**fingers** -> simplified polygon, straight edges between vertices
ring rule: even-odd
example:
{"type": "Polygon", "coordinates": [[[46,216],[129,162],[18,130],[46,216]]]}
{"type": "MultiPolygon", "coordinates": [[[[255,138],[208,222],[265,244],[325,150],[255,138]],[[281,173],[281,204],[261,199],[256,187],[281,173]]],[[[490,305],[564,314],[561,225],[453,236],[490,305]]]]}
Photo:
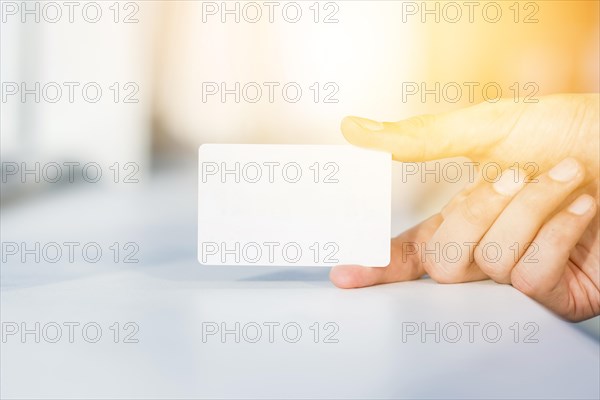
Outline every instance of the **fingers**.
{"type": "MultiPolygon", "coordinates": [[[[583,314],[579,315],[578,312],[585,312],[586,306],[578,306],[581,311],[577,311],[573,314],[572,303],[569,299],[570,287],[569,277],[579,274],[585,274],[580,269],[574,268],[566,274],[566,269],[571,267],[569,257],[571,252],[596,214],[597,206],[593,197],[588,195],[581,195],[573,203],[550,219],[541,229],[531,245],[512,271],[510,278],[514,287],[561,315],[576,320],[587,318],[592,315],[598,315],[599,309],[588,311],[589,315],[583,314]]],[[[599,303],[598,299],[590,299],[590,308],[599,303]]],[[[580,276],[579,282],[589,281],[589,277],[580,276]]],[[[589,292],[598,294],[597,289],[589,292]]]]}
{"type": "Polygon", "coordinates": [[[539,244],[528,245],[534,240],[543,242],[551,251],[543,250],[546,260],[542,264],[551,262],[548,253],[565,264],[571,250],[595,213],[595,205],[589,206],[590,197],[586,195],[568,209],[557,214],[551,218],[555,211],[584,180],[583,167],[575,159],[566,159],[533,182],[525,184],[526,175],[524,171],[510,169],[505,171],[497,182],[492,183],[481,181],[461,192],[445,207],[442,213],[433,217],[392,240],[391,264],[384,268],[371,268],[356,266],[339,266],[332,269],[330,276],[336,286],[344,288],[354,288],[415,279],[426,273],[439,283],[463,282],[491,278],[500,283],[511,283],[513,279],[518,279],[517,285],[529,294],[553,292],[562,270],[555,266],[554,274],[542,275],[541,279],[547,286],[535,288],[536,282],[527,264],[532,252],[539,248],[539,244]],[[561,224],[570,226],[560,229],[561,224]],[[561,240],[564,235],[570,240],[561,240]],[[518,267],[523,271],[513,272],[518,267]],[[493,250],[490,258],[489,246],[493,250]]]}
{"type": "Polygon", "coordinates": [[[443,219],[437,214],[391,240],[391,262],[386,268],[374,267],[365,267],[356,265],[336,266],[330,272],[330,278],[333,284],[341,288],[356,288],[401,281],[413,280],[422,276],[425,272],[420,259],[413,254],[409,254],[412,245],[419,243],[428,241],[443,219]]]}
{"type": "Polygon", "coordinates": [[[487,277],[474,262],[474,249],[500,214],[524,185],[525,177],[524,171],[509,169],[504,172],[498,181],[493,184],[487,183],[481,184],[458,200],[457,204],[450,204],[444,214],[444,220],[431,239],[429,249],[425,254],[426,258],[424,267],[429,275],[438,282],[445,283],[463,282],[486,279],[487,277]]]}
{"type": "Polygon", "coordinates": [[[583,167],[574,158],[567,158],[546,173],[539,176],[537,182],[528,183],[504,209],[482,239],[475,250],[475,261],[484,273],[497,282],[502,283],[511,283],[511,271],[516,263],[523,255],[528,246],[549,217],[579,185],[583,181],[584,175],[583,167]]]}
{"type": "Polygon", "coordinates": [[[345,137],[349,142],[359,146],[373,148],[392,153],[394,160],[416,162],[458,156],[475,156],[481,151],[486,149],[509,133],[519,115],[519,106],[506,100],[495,103],[482,103],[478,105],[442,114],[417,116],[399,122],[379,122],[357,117],[346,117],[342,122],[341,129],[345,137]]]}
{"type": "Polygon", "coordinates": [[[465,198],[482,185],[484,181],[481,176],[479,176],[472,182],[471,182],[466,186],[458,193],[442,208],[441,213],[444,218],[445,219],[455,207],[463,202],[465,198]]]}

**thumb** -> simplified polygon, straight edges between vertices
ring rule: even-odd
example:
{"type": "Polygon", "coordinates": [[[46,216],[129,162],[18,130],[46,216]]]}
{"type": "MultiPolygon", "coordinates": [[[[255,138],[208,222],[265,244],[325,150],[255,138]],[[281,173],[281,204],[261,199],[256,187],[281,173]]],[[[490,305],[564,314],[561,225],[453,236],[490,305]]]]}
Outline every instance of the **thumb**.
{"type": "Polygon", "coordinates": [[[372,148],[392,153],[394,160],[417,162],[452,157],[464,156],[476,159],[507,135],[516,122],[519,114],[512,108],[513,104],[501,101],[497,103],[482,103],[478,105],[445,113],[433,115],[422,115],[396,122],[380,122],[358,117],[347,117],[343,119],[341,126],[342,133],[350,143],[363,147],[372,148]]]}

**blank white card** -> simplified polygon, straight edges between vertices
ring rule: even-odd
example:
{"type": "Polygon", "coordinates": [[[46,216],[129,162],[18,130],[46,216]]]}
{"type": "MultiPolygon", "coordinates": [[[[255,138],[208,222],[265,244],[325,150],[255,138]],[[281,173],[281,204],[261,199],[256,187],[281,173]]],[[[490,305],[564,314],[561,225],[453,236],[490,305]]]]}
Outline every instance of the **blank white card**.
{"type": "Polygon", "coordinates": [[[290,145],[204,144],[199,149],[198,248],[198,261],[204,265],[332,266],[340,264],[356,264],[368,266],[387,266],[390,256],[391,180],[391,155],[346,145],[290,145]]]}

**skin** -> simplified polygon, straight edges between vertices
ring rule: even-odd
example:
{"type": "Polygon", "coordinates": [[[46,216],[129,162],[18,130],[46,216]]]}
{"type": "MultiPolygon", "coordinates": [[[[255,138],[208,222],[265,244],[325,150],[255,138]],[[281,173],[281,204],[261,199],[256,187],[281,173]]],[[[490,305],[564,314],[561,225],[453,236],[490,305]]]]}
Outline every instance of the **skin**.
{"type": "Polygon", "coordinates": [[[342,123],[342,131],[347,140],[355,145],[390,152],[396,161],[419,162],[459,156],[467,157],[481,165],[497,162],[504,172],[496,184],[490,179],[480,179],[466,188],[451,200],[442,211],[393,239],[391,261],[387,267],[339,266],[332,269],[330,277],[335,285],[342,288],[355,288],[416,279],[427,274],[439,283],[457,283],[491,278],[498,283],[509,284],[547,307],[565,319],[580,321],[600,314],[600,220],[596,212],[599,198],[600,150],[600,103],[598,94],[558,95],[540,98],[538,103],[516,103],[510,100],[482,104],[438,115],[424,115],[397,122],[379,122],[356,117],[346,117],[342,123]],[[414,247],[425,244],[430,248],[456,242],[463,248],[458,259],[446,260],[442,257],[419,251],[414,247]],[[495,245],[502,250],[498,258],[485,257],[485,249],[495,245]]]}

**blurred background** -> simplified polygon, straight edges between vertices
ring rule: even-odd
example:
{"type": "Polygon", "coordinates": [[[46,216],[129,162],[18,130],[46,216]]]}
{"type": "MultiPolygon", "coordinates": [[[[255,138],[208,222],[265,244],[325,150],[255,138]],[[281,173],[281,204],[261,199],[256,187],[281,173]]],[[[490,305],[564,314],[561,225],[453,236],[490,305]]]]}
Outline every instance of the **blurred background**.
{"type": "MultiPolygon", "coordinates": [[[[94,191],[107,234],[117,232],[116,221],[143,231],[160,213],[166,221],[184,220],[192,230],[197,147],[203,143],[344,143],[338,127],[344,115],[358,115],[380,120],[398,120],[417,114],[441,112],[503,97],[532,102],[544,94],[599,91],[599,5],[598,1],[477,2],[470,6],[459,2],[341,1],[258,3],[254,2],[126,1],[112,3],[84,2],[74,8],[57,2],[2,2],[1,57],[2,102],[1,106],[2,214],[16,207],[26,213],[56,191],[94,191]],[[189,197],[183,208],[164,201],[149,216],[141,212],[134,192],[149,196],[165,196],[169,201],[189,197]],[[73,163],[75,176],[90,162],[104,177],[93,183],[80,179],[66,180],[67,163],[73,163]],[[114,196],[125,216],[118,221],[102,205],[102,196],[114,196]],[[52,183],[53,163],[61,164],[63,179],[52,183]],[[163,189],[165,180],[172,185],[171,193],[163,189]],[[165,172],[169,177],[154,183],[165,172]]],[[[458,183],[417,175],[407,176],[401,164],[394,165],[393,235],[436,212],[466,182],[467,172],[458,183]]],[[[69,214],[39,227],[60,225],[67,236],[76,225],[84,235],[81,218],[86,219],[89,205],[81,202],[69,207],[69,214]]],[[[3,223],[3,237],[19,236],[13,227],[3,223]]],[[[24,238],[33,238],[28,224],[18,224],[24,238]]],[[[27,280],[32,277],[20,267],[14,273],[27,280]]],[[[184,252],[194,251],[191,239],[184,252]]]]}
{"type": "MultiPolygon", "coordinates": [[[[176,175],[191,177],[177,186],[170,198],[194,189],[195,153],[201,143],[344,143],[338,127],[344,115],[358,115],[380,120],[399,120],[415,114],[441,112],[503,97],[532,102],[544,94],[599,91],[599,10],[598,1],[480,2],[470,6],[454,2],[358,1],[283,2],[270,6],[254,2],[145,1],[105,3],[84,2],[72,9],[61,2],[2,2],[1,59],[2,101],[1,106],[2,212],[59,189],[95,189],[100,194],[119,192],[124,197],[147,186],[160,171],[176,171],[176,175]],[[93,185],[82,179],[51,181],[51,163],[77,163],[74,172],[93,162],[105,176],[93,185]]],[[[395,164],[393,235],[437,211],[466,181],[452,182],[407,175],[401,164],[395,164]]],[[[131,201],[131,213],[138,215],[136,200],[131,201]]],[[[60,222],[66,229],[73,222],[66,218],[60,222]]]]}
{"type": "MultiPolygon", "coordinates": [[[[380,374],[370,374],[371,346],[398,341],[392,326],[399,314],[382,292],[310,291],[318,303],[306,311],[300,306],[311,297],[281,288],[285,279],[294,287],[328,286],[326,270],[284,272],[258,268],[201,269],[196,260],[197,150],[202,143],[345,143],[338,126],[346,114],[393,121],[417,114],[441,112],[503,97],[527,102],[548,94],[599,92],[600,60],[599,2],[574,0],[453,2],[445,1],[310,1],[291,2],[201,1],[149,1],[75,2],[1,1],[0,78],[1,237],[3,243],[24,244],[29,250],[37,243],[97,243],[105,252],[101,262],[36,259],[3,247],[0,281],[3,320],[98,318],[131,318],[145,322],[147,350],[82,350],[98,363],[90,367],[114,380],[108,385],[80,366],[78,356],[59,347],[41,352],[34,347],[4,346],[2,375],[5,394],[25,393],[30,399],[51,393],[60,398],[84,391],[94,383],[94,397],[112,397],[141,396],[132,381],[154,398],[161,378],[173,384],[161,396],[187,396],[202,375],[213,399],[220,394],[218,385],[226,385],[230,365],[212,363],[224,354],[216,347],[204,364],[198,361],[206,351],[194,338],[201,315],[218,318],[235,316],[240,309],[250,315],[264,305],[265,318],[316,315],[345,319],[348,326],[370,316],[378,339],[372,340],[357,326],[342,353],[325,359],[356,366],[343,360],[363,350],[361,379],[341,379],[338,388],[353,390],[348,384],[392,388],[401,374],[393,372],[399,362],[391,351],[381,348],[380,374]],[[214,290],[198,290],[194,285],[209,284],[220,272],[225,285],[214,290]],[[182,335],[165,343],[169,322],[182,335]],[[132,377],[127,356],[135,356],[137,374],[132,377]],[[73,392],[63,392],[62,379],[71,382],[73,392]],[[31,385],[31,374],[39,381],[39,391],[31,385]],[[135,272],[112,280],[112,273],[135,272]],[[230,299],[249,295],[249,300],[237,302],[230,299]],[[55,180],[58,165],[63,178],[55,180]],[[258,272],[263,279],[244,275],[258,272]],[[240,290],[245,283],[256,290],[240,290]],[[67,178],[70,165],[74,179],[67,178]]],[[[394,163],[392,236],[439,210],[467,182],[467,173],[456,183],[407,175],[402,163],[394,163]]],[[[444,297],[459,286],[440,288],[422,305],[445,315],[485,304],[495,318],[514,318],[516,300],[492,295],[509,288],[478,287],[476,283],[463,292],[476,297],[444,297]]],[[[559,363],[592,387],[594,369],[571,369],[581,353],[595,369],[599,364],[585,343],[573,355],[555,359],[542,347],[499,352],[514,374],[532,370],[524,360],[559,363]],[[525,354],[517,364],[511,356],[525,354]]],[[[447,358],[447,372],[472,377],[472,369],[490,365],[486,359],[470,365],[463,354],[476,359],[489,350],[466,346],[455,359],[447,358]]],[[[297,372],[316,371],[314,360],[323,353],[297,352],[310,367],[284,376],[282,385],[293,385],[297,372]]],[[[572,338],[571,328],[545,329],[548,346],[572,338]]],[[[411,372],[416,364],[429,373],[429,363],[418,364],[420,350],[413,346],[404,368],[411,372]]],[[[488,381],[477,376],[482,387],[493,382],[513,389],[546,385],[506,385],[494,376],[488,381]]],[[[584,323],[588,332],[599,331],[599,318],[584,323]]],[[[253,388],[256,383],[239,366],[241,379],[253,388]]],[[[284,370],[263,362],[254,374],[273,366],[275,377],[284,370]]],[[[265,355],[251,348],[248,365],[265,355]]],[[[550,372],[540,370],[535,382],[547,382],[550,372]]],[[[538,315],[544,312],[529,303],[522,310],[538,315]]],[[[394,292],[409,302],[416,292],[394,292]]],[[[430,377],[422,376],[419,387],[430,387],[430,377]]],[[[439,362],[437,349],[424,359],[439,362]]],[[[448,374],[451,388],[461,383],[448,374]]],[[[240,357],[235,347],[226,357],[240,357]]],[[[541,318],[553,327],[554,317],[541,318]]]]}
{"type": "MultiPolygon", "coordinates": [[[[599,52],[598,1],[481,2],[472,8],[456,2],[408,2],[394,1],[300,2],[298,7],[280,3],[272,9],[257,2],[144,1],[101,4],[98,22],[96,7],[53,5],[46,2],[3,2],[1,79],[3,83],[1,155],[3,161],[94,161],[104,164],[135,162],[146,175],[193,157],[201,143],[343,143],[338,126],[343,115],[354,114],[382,120],[397,120],[416,114],[446,111],[500,97],[535,99],[550,93],[599,91],[599,52]],[[99,101],[92,103],[83,99],[82,90],[90,81],[104,90],[99,101]],[[282,91],[287,83],[303,91],[297,99],[287,99],[282,91]],[[41,101],[30,93],[38,82],[41,101]],[[66,82],[75,82],[72,102],[66,82]],[[56,101],[55,89],[60,86],[63,95],[56,101]]],[[[434,182],[424,186],[420,180],[402,186],[403,203],[397,207],[418,219],[433,212],[448,198],[434,182]]],[[[28,186],[3,183],[4,201],[28,186]]]]}

